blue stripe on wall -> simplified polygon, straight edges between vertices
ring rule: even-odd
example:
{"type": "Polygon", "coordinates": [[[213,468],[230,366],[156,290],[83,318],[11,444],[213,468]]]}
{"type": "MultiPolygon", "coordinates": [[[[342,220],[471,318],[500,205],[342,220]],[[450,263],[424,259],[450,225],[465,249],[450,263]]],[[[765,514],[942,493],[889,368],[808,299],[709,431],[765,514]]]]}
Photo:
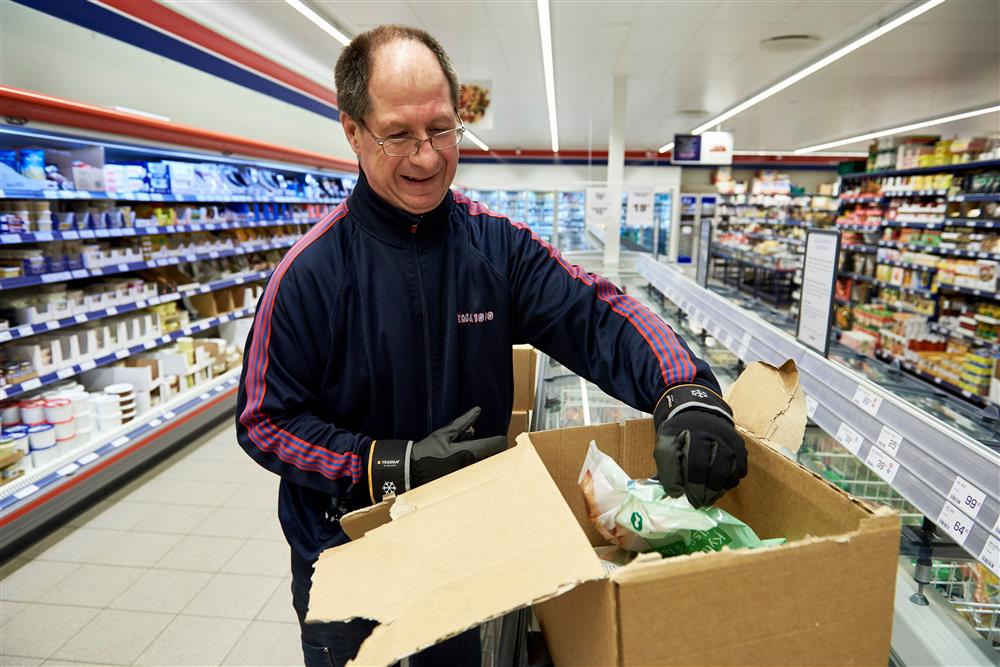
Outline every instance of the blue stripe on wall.
{"type": "Polygon", "coordinates": [[[20,4],[143,49],[237,84],[271,97],[329,118],[339,122],[339,111],[334,107],[233,64],[223,59],[129,18],[86,0],[13,0],[20,4]]]}

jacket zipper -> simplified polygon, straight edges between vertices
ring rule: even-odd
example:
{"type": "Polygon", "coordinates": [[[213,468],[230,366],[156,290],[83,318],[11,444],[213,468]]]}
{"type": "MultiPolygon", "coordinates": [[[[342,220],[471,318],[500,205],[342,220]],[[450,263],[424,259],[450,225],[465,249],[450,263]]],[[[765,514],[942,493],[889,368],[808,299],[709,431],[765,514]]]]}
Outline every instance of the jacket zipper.
{"type": "Polygon", "coordinates": [[[412,241],[417,278],[418,290],[420,300],[423,323],[426,386],[427,404],[428,428],[432,430],[435,426],[432,411],[432,382],[431,373],[430,340],[428,319],[428,314],[420,264],[419,252],[415,235],[417,224],[411,227],[413,236],[412,241]]]}

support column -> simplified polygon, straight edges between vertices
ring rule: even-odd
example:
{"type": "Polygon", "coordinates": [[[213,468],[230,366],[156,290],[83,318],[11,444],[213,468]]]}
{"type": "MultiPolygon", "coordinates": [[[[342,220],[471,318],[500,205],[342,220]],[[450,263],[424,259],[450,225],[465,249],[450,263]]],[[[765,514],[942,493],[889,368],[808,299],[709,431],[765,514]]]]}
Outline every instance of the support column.
{"type": "Polygon", "coordinates": [[[610,280],[617,280],[619,274],[620,254],[621,203],[624,184],[624,155],[625,149],[624,140],[627,88],[627,75],[617,74],[613,79],[609,141],[607,177],[607,185],[609,196],[609,215],[605,231],[604,260],[604,273],[610,280]]]}

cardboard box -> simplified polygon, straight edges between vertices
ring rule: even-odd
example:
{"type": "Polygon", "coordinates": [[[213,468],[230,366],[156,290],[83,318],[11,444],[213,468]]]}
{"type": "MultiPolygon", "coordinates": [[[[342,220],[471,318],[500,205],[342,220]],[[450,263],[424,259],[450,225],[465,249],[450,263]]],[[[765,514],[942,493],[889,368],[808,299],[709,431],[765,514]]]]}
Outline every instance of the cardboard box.
{"type": "Polygon", "coordinates": [[[530,412],[526,411],[521,411],[515,410],[512,413],[507,435],[508,442],[512,447],[516,441],[517,436],[528,431],[530,426],[530,412]]]}
{"type": "Polygon", "coordinates": [[[537,351],[529,345],[514,345],[513,350],[514,411],[529,411],[534,409],[534,392],[536,381],[537,351]]]}
{"type": "Polygon", "coordinates": [[[749,474],[719,505],[750,525],[762,538],[787,537],[788,544],[772,548],[701,553],[665,559],[649,554],[608,575],[592,550],[604,543],[588,519],[577,481],[590,440],[616,459],[632,477],[644,477],[655,471],[651,455],[654,435],[649,420],[523,434],[512,449],[425,486],[344,517],[342,525],[354,541],[323,552],[316,566],[307,620],[323,621],[365,617],[381,622],[362,647],[353,665],[385,665],[510,611],[533,604],[556,665],[884,665],[888,662],[899,535],[898,516],[890,509],[869,507],[773,450],[762,441],[791,436],[801,442],[805,411],[793,364],[775,368],[753,363],[739,380],[732,399],[763,394],[781,412],[762,416],[752,403],[736,408],[740,425],[754,423],[765,431],[760,436],[740,426],[749,451],[749,474]]]}

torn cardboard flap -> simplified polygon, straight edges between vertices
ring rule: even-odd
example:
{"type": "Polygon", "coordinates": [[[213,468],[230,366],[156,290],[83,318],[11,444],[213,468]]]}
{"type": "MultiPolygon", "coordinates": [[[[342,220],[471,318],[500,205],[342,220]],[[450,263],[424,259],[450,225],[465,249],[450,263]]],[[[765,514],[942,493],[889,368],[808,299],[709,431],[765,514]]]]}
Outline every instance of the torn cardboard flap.
{"type": "Polygon", "coordinates": [[[603,568],[530,441],[523,435],[518,446],[425,486],[398,496],[391,509],[393,521],[368,529],[363,538],[325,551],[316,563],[307,621],[346,620],[357,617],[375,619],[381,624],[365,642],[352,665],[387,665],[490,619],[564,592],[581,582],[603,578],[603,568]]]}
{"type": "Polygon", "coordinates": [[[799,377],[794,360],[788,359],[779,369],[760,361],[748,365],[727,392],[726,399],[734,411],[734,419],[739,430],[778,451],[783,447],[796,453],[802,445],[807,419],[807,411],[804,392],[799,382],[799,377]]]}

